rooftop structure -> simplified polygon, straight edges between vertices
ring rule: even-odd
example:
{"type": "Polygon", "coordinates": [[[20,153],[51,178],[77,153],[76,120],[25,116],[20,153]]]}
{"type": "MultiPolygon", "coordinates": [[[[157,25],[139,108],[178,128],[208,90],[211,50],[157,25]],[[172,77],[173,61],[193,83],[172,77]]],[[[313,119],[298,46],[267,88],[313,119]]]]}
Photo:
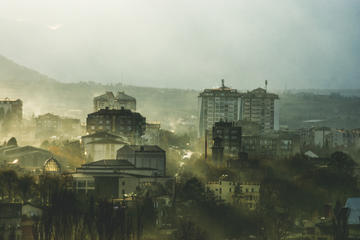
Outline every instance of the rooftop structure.
{"type": "Polygon", "coordinates": [[[112,109],[116,109],[120,110],[122,108],[129,109],[133,111],[136,111],[136,99],[126,94],[122,91],[119,91],[116,95],[116,96],[110,91],[109,91],[104,94],[96,97],[94,99],[94,111],[99,111],[99,110],[107,108],[112,109]]]}

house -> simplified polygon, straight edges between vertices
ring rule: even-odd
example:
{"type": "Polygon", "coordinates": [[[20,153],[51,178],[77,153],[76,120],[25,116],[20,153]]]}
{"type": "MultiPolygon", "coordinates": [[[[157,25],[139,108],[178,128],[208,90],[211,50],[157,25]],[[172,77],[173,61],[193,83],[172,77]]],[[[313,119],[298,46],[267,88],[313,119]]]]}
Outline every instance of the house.
{"type": "Polygon", "coordinates": [[[116,159],[120,160],[125,159],[138,168],[149,168],[156,169],[156,174],[159,176],[166,176],[166,152],[157,145],[125,145],[117,151],[117,155],[116,159]]]}
{"type": "Polygon", "coordinates": [[[257,206],[260,199],[260,184],[243,182],[243,183],[231,181],[227,180],[219,179],[219,181],[211,182],[206,183],[206,192],[214,194],[216,200],[222,201],[228,204],[239,205],[249,210],[256,210],[257,206]]]}

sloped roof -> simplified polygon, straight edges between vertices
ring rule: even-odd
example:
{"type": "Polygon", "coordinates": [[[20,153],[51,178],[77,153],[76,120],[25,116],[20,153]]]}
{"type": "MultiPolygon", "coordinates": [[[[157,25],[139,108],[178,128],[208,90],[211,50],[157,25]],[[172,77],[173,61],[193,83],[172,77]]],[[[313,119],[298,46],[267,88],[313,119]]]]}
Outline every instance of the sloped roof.
{"type": "Polygon", "coordinates": [[[92,141],[88,143],[86,144],[126,144],[125,142],[113,139],[102,139],[98,140],[92,141]]]}
{"type": "Polygon", "coordinates": [[[97,100],[108,97],[114,98],[114,94],[110,91],[105,92],[107,93],[101,95],[94,98],[94,100],[97,100]]]}
{"type": "Polygon", "coordinates": [[[140,152],[166,152],[163,149],[156,145],[127,145],[117,150],[120,151],[123,149],[140,152]]]}
{"type": "Polygon", "coordinates": [[[348,198],[346,202],[345,207],[349,209],[350,210],[350,214],[348,220],[348,224],[360,224],[360,197],[355,197],[353,198],[348,198]]]}
{"type": "Polygon", "coordinates": [[[135,101],[137,100],[133,97],[126,94],[125,93],[124,91],[119,91],[116,96],[116,100],[125,101],[123,100],[131,101],[135,101]]]}
{"type": "Polygon", "coordinates": [[[105,159],[103,160],[101,160],[85,164],[82,165],[82,167],[107,167],[105,166],[114,167],[133,167],[135,166],[128,161],[126,160],[125,160],[105,159]]]}

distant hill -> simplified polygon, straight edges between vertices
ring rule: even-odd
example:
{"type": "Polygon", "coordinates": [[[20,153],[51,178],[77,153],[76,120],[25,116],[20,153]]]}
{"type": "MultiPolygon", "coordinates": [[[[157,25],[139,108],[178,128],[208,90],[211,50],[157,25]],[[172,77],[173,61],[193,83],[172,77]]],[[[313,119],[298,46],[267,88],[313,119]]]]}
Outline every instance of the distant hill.
{"type": "MultiPolygon", "coordinates": [[[[56,114],[80,118],[84,121],[88,113],[92,112],[92,105],[93,97],[108,91],[116,91],[121,90],[136,98],[138,111],[152,121],[161,121],[163,127],[170,129],[174,128],[175,123],[183,123],[196,124],[198,97],[199,92],[194,90],[170,89],[153,88],[124,85],[120,83],[109,85],[91,82],[67,83],[61,83],[35,71],[19,65],[6,58],[0,56],[0,97],[21,98],[24,102],[24,111],[29,117],[32,113],[39,114],[51,112],[56,114]]],[[[303,121],[314,119],[324,120],[321,124],[332,127],[345,128],[360,128],[360,97],[346,97],[339,94],[355,95],[359,94],[360,90],[317,90],[322,95],[314,94],[314,90],[306,90],[306,92],[292,91],[292,93],[280,94],[280,124],[295,128],[309,126],[303,121]]]]}

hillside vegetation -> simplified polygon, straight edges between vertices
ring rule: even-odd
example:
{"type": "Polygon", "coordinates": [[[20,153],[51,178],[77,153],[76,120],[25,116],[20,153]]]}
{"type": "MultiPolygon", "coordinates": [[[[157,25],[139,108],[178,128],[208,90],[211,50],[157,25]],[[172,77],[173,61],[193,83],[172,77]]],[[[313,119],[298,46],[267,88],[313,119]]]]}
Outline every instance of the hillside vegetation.
{"type": "MultiPolygon", "coordinates": [[[[0,56],[0,97],[21,98],[24,102],[24,111],[27,116],[49,112],[62,115],[77,117],[84,121],[87,114],[92,111],[92,98],[107,91],[124,91],[137,99],[137,108],[139,112],[146,116],[149,121],[161,121],[163,127],[171,129],[180,122],[183,123],[196,124],[197,109],[199,92],[194,90],[174,89],[165,89],[124,85],[121,83],[108,85],[92,82],[64,83],[57,81],[35,71],[19,65],[5,58],[0,56]]],[[[302,121],[312,119],[320,119],[325,121],[320,123],[331,127],[346,128],[353,128],[360,127],[360,97],[344,97],[337,93],[325,95],[317,95],[308,91],[307,93],[285,94],[280,94],[280,125],[287,125],[291,128],[308,126],[302,121]]],[[[360,90],[353,90],[355,96],[360,90]]]]}

